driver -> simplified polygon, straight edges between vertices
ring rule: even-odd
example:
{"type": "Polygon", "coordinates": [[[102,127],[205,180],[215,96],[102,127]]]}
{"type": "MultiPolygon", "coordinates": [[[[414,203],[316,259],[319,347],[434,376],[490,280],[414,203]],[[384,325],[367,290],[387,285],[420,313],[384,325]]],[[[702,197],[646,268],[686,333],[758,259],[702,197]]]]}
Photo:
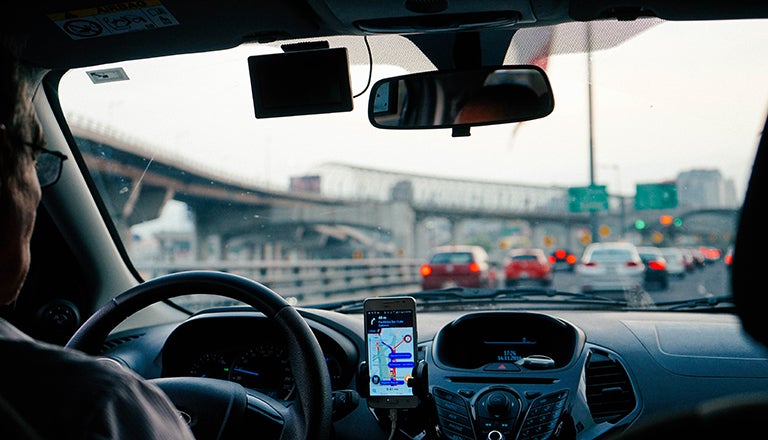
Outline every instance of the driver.
{"type": "Polygon", "coordinates": [[[478,124],[502,121],[506,122],[526,119],[541,112],[541,104],[537,95],[527,87],[509,84],[507,85],[499,85],[485,86],[470,96],[460,108],[453,122],[455,124],[478,124]]]}
{"type": "MultiPolygon", "coordinates": [[[[195,438],[169,399],[160,389],[114,361],[92,357],[81,352],[34,340],[0,317],[0,438],[83,439],[156,439],[191,440],[195,438]],[[16,423],[9,422],[13,415],[16,423]]],[[[9,45],[0,43],[0,306],[16,301],[30,265],[30,240],[41,195],[42,161],[46,159],[42,131],[29,98],[29,89],[9,45]]],[[[53,160],[54,165],[60,167],[61,157],[53,160]]]]}

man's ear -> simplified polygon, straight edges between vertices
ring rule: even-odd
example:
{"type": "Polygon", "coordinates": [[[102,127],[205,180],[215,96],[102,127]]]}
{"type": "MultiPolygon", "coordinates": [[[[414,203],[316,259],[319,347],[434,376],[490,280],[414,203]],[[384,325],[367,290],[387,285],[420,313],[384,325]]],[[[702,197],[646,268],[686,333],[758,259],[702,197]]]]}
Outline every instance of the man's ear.
{"type": "MultiPolygon", "coordinates": [[[[5,124],[0,123],[0,178],[4,179],[8,174],[11,171],[7,168],[12,165],[8,164],[11,161],[9,156],[11,149],[10,141],[7,128],[5,124]]],[[[2,185],[1,181],[0,185],[2,185]]]]}
{"type": "Polygon", "coordinates": [[[7,145],[10,141],[10,140],[8,136],[8,131],[6,126],[4,123],[0,123],[0,143],[5,144],[7,144],[3,146],[9,146],[7,145]]]}

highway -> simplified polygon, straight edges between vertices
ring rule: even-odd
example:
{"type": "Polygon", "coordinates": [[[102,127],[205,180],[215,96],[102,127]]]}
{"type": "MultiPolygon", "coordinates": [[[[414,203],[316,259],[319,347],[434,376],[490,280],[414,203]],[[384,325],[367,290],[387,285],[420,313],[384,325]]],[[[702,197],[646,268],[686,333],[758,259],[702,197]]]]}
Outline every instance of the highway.
{"type": "MultiPolygon", "coordinates": [[[[670,277],[669,287],[663,290],[655,289],[648,289],[647,292],[655,303],[688,299],[692,297],[692,292],[697,292],[703,297],[719,296],[724,292],[731,292],[729,274],[724,263],[721,261],[717,261],[686,274],[683,278],[670,277]]],[[[555,273],[553,288],[567,291],[578,292],[580,288],[578,277],[574,272],[559,271],[555,273]]]]}

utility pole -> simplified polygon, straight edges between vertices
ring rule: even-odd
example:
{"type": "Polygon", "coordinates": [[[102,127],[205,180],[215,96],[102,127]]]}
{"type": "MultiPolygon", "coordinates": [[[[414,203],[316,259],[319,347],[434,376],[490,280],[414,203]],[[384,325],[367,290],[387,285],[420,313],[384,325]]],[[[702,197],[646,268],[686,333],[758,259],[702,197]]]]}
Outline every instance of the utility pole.
{"type": "MultiPolygon", "coordinates": [[[[587,85],[588,101],[589,149],[589,184],[591,188],[596,184],[595,179],[595,157],[594,150],[593,103],[592,78],[592,58],[591,60],[592,48],[591,23],[587,22],[586,27],[587,59],[587,85]]],[[[595,210],[590,210],[590,221],[592,242],[599,242],[598,223],[598,212],[595,210]]]]}

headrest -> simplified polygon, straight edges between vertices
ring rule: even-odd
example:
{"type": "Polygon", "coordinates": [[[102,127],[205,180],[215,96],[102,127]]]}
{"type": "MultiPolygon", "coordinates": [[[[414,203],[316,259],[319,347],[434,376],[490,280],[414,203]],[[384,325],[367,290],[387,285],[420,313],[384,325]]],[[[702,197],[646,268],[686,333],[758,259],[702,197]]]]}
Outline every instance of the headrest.
{"type": "Polygon", "coordinates": [[[768,121],[767,119],[761,137],[739,220],[733,259],[731,284],[736,307],[744,328],[749,335],[768,347],[768,296],[764,275],[766,268],[766,253],[768,249],[768,218],[761,209],[768,201],[768,188],[766,184],[768,145],[768,121]]]}

